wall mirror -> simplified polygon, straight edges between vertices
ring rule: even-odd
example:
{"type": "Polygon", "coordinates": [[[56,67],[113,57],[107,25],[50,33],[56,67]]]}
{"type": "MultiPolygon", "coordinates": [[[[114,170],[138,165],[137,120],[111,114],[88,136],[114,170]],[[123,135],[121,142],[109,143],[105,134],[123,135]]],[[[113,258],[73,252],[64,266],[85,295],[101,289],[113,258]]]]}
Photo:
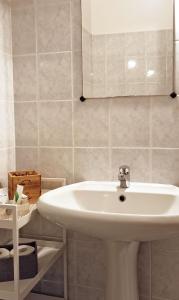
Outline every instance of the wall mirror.
{"type": "Polygon", "coordinates": [[[82,13],[83,69],[83,97],[88,98],[112,97],[121,96],[144,95],[169,95],[173,90],[173,0],[82,0],[82,13]]]}

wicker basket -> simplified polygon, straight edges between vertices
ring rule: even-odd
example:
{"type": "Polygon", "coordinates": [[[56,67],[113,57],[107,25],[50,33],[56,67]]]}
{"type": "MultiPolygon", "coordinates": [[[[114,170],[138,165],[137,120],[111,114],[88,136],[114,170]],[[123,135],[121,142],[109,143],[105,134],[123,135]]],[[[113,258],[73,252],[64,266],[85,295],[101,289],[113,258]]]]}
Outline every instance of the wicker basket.
{"type": "Polygon", "coordinates": [[[8,175],[8,187],[9,199],[12,200],[17,187],[17,184],[22,185],[24,186],[24,190],[23,193],[28,196],[29,202],[31,203],[35,203],[38,199],[41,194],[41,175],[35,171],[31,170],[33,171],[23,171],[9,172],[8,175]]]}

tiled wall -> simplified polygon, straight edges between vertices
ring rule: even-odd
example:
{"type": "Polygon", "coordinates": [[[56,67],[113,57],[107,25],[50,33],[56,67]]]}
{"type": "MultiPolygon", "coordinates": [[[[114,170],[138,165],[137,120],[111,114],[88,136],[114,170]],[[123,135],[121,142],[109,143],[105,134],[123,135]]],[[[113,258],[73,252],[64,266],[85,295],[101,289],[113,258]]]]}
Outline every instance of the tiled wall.
{"type": "Polygon", "coordinates": [[[11,36],[11,12],[10,5],[8,0],[0,0],[0,182],[3,186],[7,186],[7,174],[9,170],[14,169],[15,163],[15,151],[14,128],[14,114],[13,91],[12,68],[11,36]]]}
{"type": "MultiPolygon", "coordinates": [[[[12,55],[11,46],[12,42],[11,27],[11,11],[10,4],[8,0],[0,0],[0,185],[7,187],[7,177],[8,171],[15,168],[15,143],[14,120],[14,113],[13,90],[13,82],[12,77],[13,73],[12,66],[12,55]]],[[[9,237],[9,232],[1,229],[0,232],[0,243],[7,241],[9,237]]]]}
{"type": "MultiPolygon", "coordinates": [[[[12,5],[15,103],[17,160],[17,168],[38,168],[45,177],[66,177],[69,183],[76,181],[92,179],[97,180],[109,180],[117,178],[118,166],[125,163],[131,166],[131,180],[179,184],[179,99],[172,100],[167,97],[135,97],[89,100],[82,104],[79,100],[81,93],[81,43],[80,0],[13,0],[12,5]]],[[[139,256],[139,274],[140,300],[177,300],[179,296],[179,289],[177,281],[179,274],[179,243],[178,238],[167,241],[141,244],[139,256]]],[[[69,259],[68,263],[70,300],[103,300],[105,284],[105,264],[103,242],[74,232],[69,232],[68,247],[69,259]]],[[[52,236],[60,233],[58,228],[36,216],[31,224],[25,229],[26,233],[52,236]]],[[[62,275],[59,268],[55,267],[44,279],[38,289],[50,293],[58,293],[58,281],[62,285],[62,275]]]]}
{"type": "Polygon", "coordinates": [[[173,70],[173,30],[165,30],[138,32],[133,32],[114,34],[93,35],[83,28],[83,93],[86,98],[91,98],[139,95],[168,95],[172,92],[173,70]]]}
{"type": "Polygon", "coordinates": [[[176,24],[175,41],[175,54],[176,52],[175,61],[176,59],[175,64],[175,89],[178,95],[179,93],[179,0],[175,0],[175,14],[176,24]]]}

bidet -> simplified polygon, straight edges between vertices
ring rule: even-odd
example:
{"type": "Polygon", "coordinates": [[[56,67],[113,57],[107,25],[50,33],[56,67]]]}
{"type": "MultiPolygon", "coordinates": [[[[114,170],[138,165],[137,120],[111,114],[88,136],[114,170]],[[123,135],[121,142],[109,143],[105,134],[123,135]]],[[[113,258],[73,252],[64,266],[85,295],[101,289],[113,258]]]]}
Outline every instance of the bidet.
{"type": "Polygon", "coordinates": [[[40,197],[38,205],[39,212],[47,219],[59,225],[62,224],[68,229],[75,230],[104,240],[106,252],[107,271],[106,278],[106,295],[105,300],[138,300],[137,267],[137,257],[140,241],[147,241],[171,237],[178,234],[179,226],[179,188],[170,185],[139,183],[130,183],[130,187],[126,188],[119,188],[119,182],[107,182],[87,181],[70,185],[48,192],[40,197]]]}

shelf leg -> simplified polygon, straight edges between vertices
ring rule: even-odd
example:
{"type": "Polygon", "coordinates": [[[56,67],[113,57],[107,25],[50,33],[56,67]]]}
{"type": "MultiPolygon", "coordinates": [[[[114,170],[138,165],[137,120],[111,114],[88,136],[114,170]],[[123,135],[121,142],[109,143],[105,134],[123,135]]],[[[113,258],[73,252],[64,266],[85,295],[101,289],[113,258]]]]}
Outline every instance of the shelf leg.
{"type": "Polygon", "coordinates": [[[13,259],[14,271],[14,287],[15,299],[13,300],[20,300],[19,287],[19,252],[18,245],[19,235],[18,222],[17,207],[14,207],[13,212],[13,231],[12,229],[13,237],[13,241],[14,255],[13,259]]]}
{"type": "Polygon", "coordinates": [[[64,266],[64,300],[68,300],[68,277],[67,262],[67,235],[66,230],[67,229],[63,228],[63,240],[65,247],[63,256],[64,266]]]}

